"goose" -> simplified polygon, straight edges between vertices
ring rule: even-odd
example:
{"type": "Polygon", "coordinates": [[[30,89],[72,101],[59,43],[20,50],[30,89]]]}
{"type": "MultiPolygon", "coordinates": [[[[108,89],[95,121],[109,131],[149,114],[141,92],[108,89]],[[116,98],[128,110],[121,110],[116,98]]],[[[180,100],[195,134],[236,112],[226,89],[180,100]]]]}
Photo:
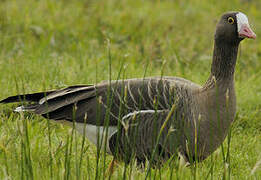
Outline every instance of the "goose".
{"type": "Polygon", "coordinates": [[[113,155],[115,159],[122,160],[127,163],[133,158],[140,163],[145,163],[147,159],[156,162],[163,162],[173,157],[181,156],[186,162],[191,163],[197,160],[201,161],[205,159],[218,148],[227,136],[229,128],[235,117],[236,109],[236,97],[234,83],[234,73],[237,57],[239,44],[243,39],[248,38],[255,39],[256,35],[251,29],[246,15],[241,12],[228,12],[223,14],[217,24],[214,39],[214,48],[210,75],[205,84],[202,86],[185,79],[177,77],[150,77],[139,79],[128,79],[103,82],[93,85],[77,85],[57,90],[12,96],[2,100],[0,103],[12,103],[17,102],[22,104],[13,111],[20,112],[28,111],[58,122],[67,122],[68,125],[74,126],[77,131],[85,136],[94,144],[103,148],[107,152],[113,155]]]}

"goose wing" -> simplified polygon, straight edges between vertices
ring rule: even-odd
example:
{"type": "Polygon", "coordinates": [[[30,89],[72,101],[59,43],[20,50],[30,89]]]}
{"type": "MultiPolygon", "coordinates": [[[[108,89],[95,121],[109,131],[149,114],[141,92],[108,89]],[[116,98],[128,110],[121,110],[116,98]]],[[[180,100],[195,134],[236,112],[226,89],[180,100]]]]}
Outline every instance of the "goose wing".
{"type": "Polygon", "coordinates": [[[57,120],[75,121],[81,123],[85,122],[93,125],[100,126],[104,125],[106,118],[108,122],[108,125],[113,126],[117,125],[119,121],[125,115],[135,111],[146,110],[168,110],[176,100],[187,95],[188,92],[187,87],[188,82],[184,82],[183,80],[172,78],[147,78],[145,79],[131,79],[108,82],[101,83],[96,85],[85,85],[71,86],[64,89],[38,93],[13,96],[0,101],[0,103],[23,102],[23,106],[18,107],[15,111],[31,111],[50,119],[57,120]],[[24,102],[30,102],[30,104],[24,104],[24,102]]]}

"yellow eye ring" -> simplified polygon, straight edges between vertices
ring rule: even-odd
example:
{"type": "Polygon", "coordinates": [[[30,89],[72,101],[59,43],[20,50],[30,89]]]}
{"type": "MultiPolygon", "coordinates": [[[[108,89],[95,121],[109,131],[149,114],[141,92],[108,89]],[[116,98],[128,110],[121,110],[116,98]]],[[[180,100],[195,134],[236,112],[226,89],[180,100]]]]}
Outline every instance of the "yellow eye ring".
{"type": "Polygon", "coordinates": [[[235,23],[234,22],[234,19],[231,17],[228,18],[228,23],[231,24],[235,23]]]}

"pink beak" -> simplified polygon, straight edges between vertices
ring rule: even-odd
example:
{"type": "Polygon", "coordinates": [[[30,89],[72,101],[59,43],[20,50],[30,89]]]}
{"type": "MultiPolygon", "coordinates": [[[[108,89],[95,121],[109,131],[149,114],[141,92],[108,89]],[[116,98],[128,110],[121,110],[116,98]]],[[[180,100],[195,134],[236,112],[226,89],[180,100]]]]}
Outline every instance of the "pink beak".
{"type": "Polygon", "coordinates": [[[243,24],[241,27],[240,31],[239,32],[239,37],[246,38],[256,39],[256,35],[252,30],[247,24],[243,24]]]}

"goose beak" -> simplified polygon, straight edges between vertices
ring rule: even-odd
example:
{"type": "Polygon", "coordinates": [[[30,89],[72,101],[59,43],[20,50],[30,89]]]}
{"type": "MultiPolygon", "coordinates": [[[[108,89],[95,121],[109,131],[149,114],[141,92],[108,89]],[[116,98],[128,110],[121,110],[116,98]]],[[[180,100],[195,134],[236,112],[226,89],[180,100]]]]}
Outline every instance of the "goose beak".
{"type": "Polygon", "coordinates": [[[256,39],[256,35],[249,26],[248,24],[243,24],[240,29],[239,34],[238,32],[239,36],[239,37],[243,38],[247,38],[256,39]]]}

